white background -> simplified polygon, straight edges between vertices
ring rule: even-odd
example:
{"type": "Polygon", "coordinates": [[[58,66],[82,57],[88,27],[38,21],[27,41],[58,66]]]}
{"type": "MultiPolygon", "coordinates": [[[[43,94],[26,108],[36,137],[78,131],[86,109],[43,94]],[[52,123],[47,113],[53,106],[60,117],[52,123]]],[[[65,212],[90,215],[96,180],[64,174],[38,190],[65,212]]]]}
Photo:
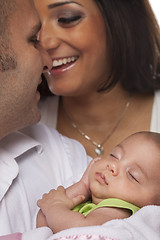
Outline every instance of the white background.
{"type": "Polygon", "coordinates": [[[157,19],[160,25],[160,0],[150,0],[151,5],[155,13],[157,19]]]}

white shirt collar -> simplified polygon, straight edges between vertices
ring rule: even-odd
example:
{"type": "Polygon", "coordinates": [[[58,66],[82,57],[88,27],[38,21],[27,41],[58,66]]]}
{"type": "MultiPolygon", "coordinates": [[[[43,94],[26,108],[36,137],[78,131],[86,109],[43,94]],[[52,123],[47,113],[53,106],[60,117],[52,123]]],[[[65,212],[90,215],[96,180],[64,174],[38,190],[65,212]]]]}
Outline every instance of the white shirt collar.
{"type": "Polygon", "coordinates": [[[21,155],[27,151],[35,147],[36,151],[39,153],[41,153],[43,149],[41,143],[40,143],[32,138],[32,137],[26,135],[18,131],[10,134],[4,138],[0,141],[0,148],[4,149],[7,152],[14,158],[15,158],[21,155]]]}
{"type": "Polygon", "coordinates": [[[13,181],[18,175],[19,171],[19,167],[16,160],[15,159],[24,153],[33,148],[35,148],[38,154],[42,152],[42,145],[38,142],[32,138],[18,131],[10,134],[4,138],[0,141],[0,201],[1,201],[7,192],[13,181]]]}

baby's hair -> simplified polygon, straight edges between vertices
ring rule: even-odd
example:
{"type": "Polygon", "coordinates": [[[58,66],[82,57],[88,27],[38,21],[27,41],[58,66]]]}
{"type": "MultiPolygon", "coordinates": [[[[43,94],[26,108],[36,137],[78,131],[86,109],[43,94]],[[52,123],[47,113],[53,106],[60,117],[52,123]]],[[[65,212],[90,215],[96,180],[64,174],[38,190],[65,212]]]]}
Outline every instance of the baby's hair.
{"type": "Polygon", "coordinates": [[[156,132],[148,131],[144,131],[140,132],[136,132],[135,134],[132,135],[140,134],[143,134],[150,139],[152,139],[160,148],[160,133],[156,132]]]}
{"type": "MultiPolygon", "coordinates": [[[[142,132],[137,132],[129,136],[133,137],[132,136],[140,135],[144,136],[147,140],[152,141],[156,146],[159,151],[159,161],[160,159],[160,133],[149,131],[140,131],[142,132]]],[[[159,189],[159,195],[158,193],[156,202],[154,202],[154,204],[160,206],[160,186],[159,189]]]]}
{"type": "MultiPolygon", "coordinates": [[[[154,132],[144,132],[145,135],[146,133],[146,137],[148,134],[149,139],[152,139],[159,149],[160,151],[160,133],[154,132]]],[[[155,204],[159,206],[160,206],[160,194],[158,199],[157,197],[157,202],[155,204]]]]}

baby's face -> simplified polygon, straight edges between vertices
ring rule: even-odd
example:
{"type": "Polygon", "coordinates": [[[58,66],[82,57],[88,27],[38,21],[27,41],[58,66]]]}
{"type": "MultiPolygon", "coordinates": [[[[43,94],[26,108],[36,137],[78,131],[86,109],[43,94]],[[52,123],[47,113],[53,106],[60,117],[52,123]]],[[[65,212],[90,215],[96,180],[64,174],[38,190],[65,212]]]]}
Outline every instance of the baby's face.
{"type": "Polygon", "coordinates": [[[106,198],[119,198],[125,200],[134,204],[140,207],[147,205],[154,204],[160,204],[160,152],[158,146],[148,137],[144,134],[140,133],[132,136],[123,141],[120,145],[116,146],[110,154],[105,158],[98,161],[94,164],[91,172],[89,178],[90,182],[90,186],[92,194],[92,199],[95,204],[106,198]]]}

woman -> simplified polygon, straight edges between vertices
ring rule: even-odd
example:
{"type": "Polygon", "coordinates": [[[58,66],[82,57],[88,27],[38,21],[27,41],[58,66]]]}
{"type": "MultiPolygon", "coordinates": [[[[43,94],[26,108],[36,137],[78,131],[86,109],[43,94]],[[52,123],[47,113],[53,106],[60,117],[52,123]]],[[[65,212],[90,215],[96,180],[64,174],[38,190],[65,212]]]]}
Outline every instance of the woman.
{"type": "Polygon", "coordinates": [[[148,130],[160,132],[160,123],[157,122],[160,115],[160,93],[158,90],[160,87],[160,37],[159,28],[148,1],[144,0],[116,0],[112,1],[108,0],[76,0],[72,1],[52,0],[34,0],[42,21],[42,29],[40,33],[39,38],[43,46],[48,52],[52,58],[53,63],[53,67],[49,74],[45,75],[51,92],[62,97],[53,96],[42,100],[41,104],[42,114],[42,121],[58,130],[62,134],[75,139],[81,142],[90,156],[95,157],[98,155],[106,154],[123,139],[134,132],[148,130]]]}

